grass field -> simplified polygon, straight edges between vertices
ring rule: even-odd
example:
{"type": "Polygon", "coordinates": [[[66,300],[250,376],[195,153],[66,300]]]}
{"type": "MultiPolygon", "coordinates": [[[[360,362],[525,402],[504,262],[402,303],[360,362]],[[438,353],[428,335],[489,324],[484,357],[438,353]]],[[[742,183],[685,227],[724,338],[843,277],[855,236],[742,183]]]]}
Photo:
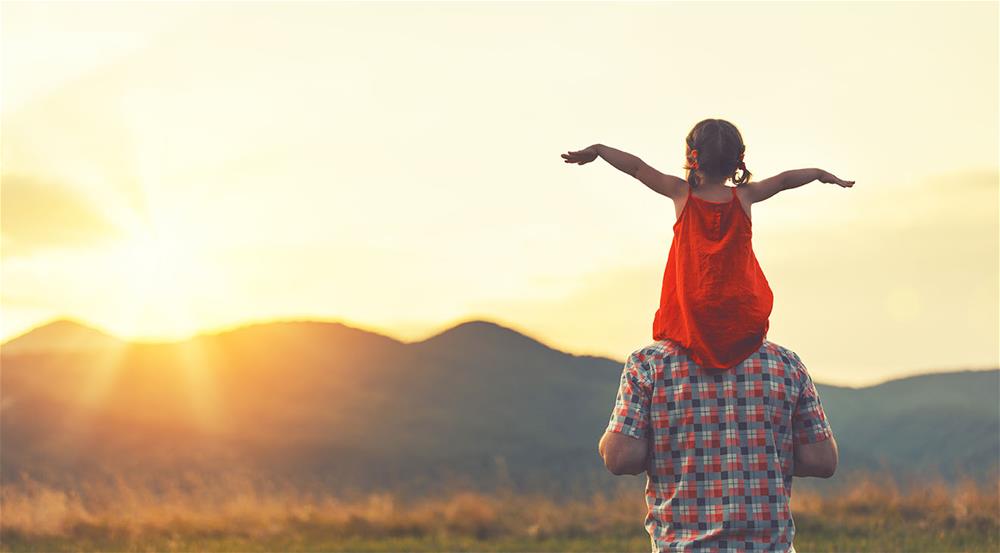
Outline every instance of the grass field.
{"type": "MultiPolygon", "coordinates": [[[[642,524],[646,509],[640,489],[560,503],[545,496],[506,493],[486,494],[467,492],[409,502],[386,492],[348,499],[297,492],[256,492],[247,483],[197,483],[155,493],[122,484],[69,493],[26,480],[3,487],[0,508],[0,551],[538,551],[650,551],[650,542],[642,524]]],[[[857,483],[844,491],[823,496],[805,491],[793,492],[793,511],[796,523],[795,547],[800,551],[1000,551],[1000,487],[982,488],[969,481],[950,487],[935,481],[914,492],[902,493],[889,481],[871,478],[857,483]]]]}

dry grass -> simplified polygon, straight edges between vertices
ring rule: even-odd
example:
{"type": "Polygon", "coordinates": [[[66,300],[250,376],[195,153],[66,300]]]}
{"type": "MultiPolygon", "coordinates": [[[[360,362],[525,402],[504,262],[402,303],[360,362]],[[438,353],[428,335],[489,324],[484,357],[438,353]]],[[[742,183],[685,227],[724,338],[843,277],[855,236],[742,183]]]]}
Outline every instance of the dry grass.
{"type": "Polygon", "coordinates": [[[1000,481],[991,486],[982,486],[967,478],[954,485],[949,485],[940,480],[932,480],[917,488],[904,493],[891,478],[866,475],[853,482],[852,486],[838,493],[825,495],[809,490],[794,490],[792,500],[793,516],[823,517],[848,523],[858,520],[885,519],[898,519],[917,522],[926,525],[940,525],[951,526],[964,524],[971,521],[988,521],[995,527],[1000,527],[1000,481]]]}
{"type": "Polygon", "coordinates": [[[645,511],[641,492],[615,497],[596,495],[590,500],[566,504],[544,496],[503,494],[495,495],[466,491],[439,498],[428,498],[409,504],[390,493],[373,493],[361,498],[345,499],[287,489],[260,494],[250,482],[233,479],[169,487],[158,492],[120,482],[83,493],[56,489],[27,478],[0,489],[0,535],[30,537],[60,536],[70,537],[98,532],[137,539],[145,534],[231,535],[260,540],[285,533],[320,529],[340,535],[469,535],[484,538],[499,535],[522,535],[532,537],[606,532],[641,521],[645,511]]]}
{"type": "MultiPolygon", "coordinates": [[[[564,501],[532,494],[458,492],[449,496],[408,502],[390,493],[375,493],[352,499],[278,488],[261,493],[252,481],[234,477],[206,482],[193,475],[178,484],[154,491],[120,481],[66,492],[26,478],[0,489],[0,544],[3,550],[33,549],[40,544],[92,543],[95,551],[113,544],[121,549],[141,550],[136,544],[177,544],[178,548],[215,540],[221,543],[280,543],[282,549],[304,549],[317,540],[420,538],[426,541],[461,537],[484,541],[518,539],[531,543],[554,539],[591,539],[595,544],[614,536],[642,541],[645,506],[641,489],[628,489],[612,495],[597,494],[586,500],[564,501]]],[[[982,534],[986,545],[995,546],[1000,525],[1000,483],[984,489],[968,479],[953,487],[934,481],[913,492],[902,493],[890,479],[870,476],[841,492],[827,495],[795,489],[792,505],[798,529],[796,541],[811,529],[818,536],[835,528],[878,528],[899,526],[917,531],[966,531],[982,534]]],[[[171,545],[151,547],[170,550],[171,545]]]]}

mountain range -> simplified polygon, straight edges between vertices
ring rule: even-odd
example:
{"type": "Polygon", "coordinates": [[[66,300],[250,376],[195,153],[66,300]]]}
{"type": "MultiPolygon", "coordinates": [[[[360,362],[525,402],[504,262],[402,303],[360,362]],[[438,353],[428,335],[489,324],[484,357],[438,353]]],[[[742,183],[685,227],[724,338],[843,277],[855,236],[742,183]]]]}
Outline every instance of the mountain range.
{"type": "MultiPolygon", "coordinates": [[[[535,489],[581,494],[621,485],[623,479],[606,472],[597,453],[597,443],[611,414],[623,362],[562,352],[500,324],[478,320],[463,323],[422,341],[405,343],[391,337],[334,322],[282,321],[254,324],[171,343],[126,342],[73,320],[59,319],[0,344],[0,476],[6,481],[23,475],[68,488],[96,478],[161,478],[194,472],[205,475],[238,472],[324,489],[369,491],[384,488],[403,493],[425,493],[453,487],[535,489]]],[[[1000,459],[1000,369],[923,374],[862,388],[816,385],[838,441],[842,461],[835,478],[797,480],[796,486],[834,487],[862,471],[891,472],[906,485],[939,476],[947,481],[966,476],[985,482],[997,476],[1000,459]]]]}

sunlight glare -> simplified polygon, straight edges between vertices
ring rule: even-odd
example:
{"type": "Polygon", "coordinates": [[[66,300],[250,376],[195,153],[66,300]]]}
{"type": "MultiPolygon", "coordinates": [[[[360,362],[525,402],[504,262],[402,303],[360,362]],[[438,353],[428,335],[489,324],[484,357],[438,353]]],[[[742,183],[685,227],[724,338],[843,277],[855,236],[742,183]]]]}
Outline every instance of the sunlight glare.
{"type": "Polygon", "coordinates": [[[113,266],[124,289],[119,291],[130,300],[131,311],[128,318],[131,336],[179,336],[193,333],[198,329],[197,321],[192,320],[192,313],[184,307],[190,305],[190,293],[198,285],[197,264],[189,253],[190,249],[179,241],[168,237],[163,233],[144,233],[124,244],[113,253],[113,266]]]}

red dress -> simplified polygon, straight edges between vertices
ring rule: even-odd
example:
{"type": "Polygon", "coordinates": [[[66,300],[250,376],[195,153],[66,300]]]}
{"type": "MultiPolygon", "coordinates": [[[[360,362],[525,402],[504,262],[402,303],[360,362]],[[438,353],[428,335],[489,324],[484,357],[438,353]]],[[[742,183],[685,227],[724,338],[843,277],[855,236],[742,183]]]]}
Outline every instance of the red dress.
{"type": "Polygon", "coordinates": [[[660,304],[653,321],[653,340],[671,339],[684,347],[692,359],[701,367],[728,369],[737,365],[759,349],[766,337],[773,303],[773,294],[752,250],[751,241],[752,234],[751,221],[741,205],[734,186],[730,202],[710,202],[689,194],[682,212],[673,226],[674,233],[663,278],[660,304]]]}

